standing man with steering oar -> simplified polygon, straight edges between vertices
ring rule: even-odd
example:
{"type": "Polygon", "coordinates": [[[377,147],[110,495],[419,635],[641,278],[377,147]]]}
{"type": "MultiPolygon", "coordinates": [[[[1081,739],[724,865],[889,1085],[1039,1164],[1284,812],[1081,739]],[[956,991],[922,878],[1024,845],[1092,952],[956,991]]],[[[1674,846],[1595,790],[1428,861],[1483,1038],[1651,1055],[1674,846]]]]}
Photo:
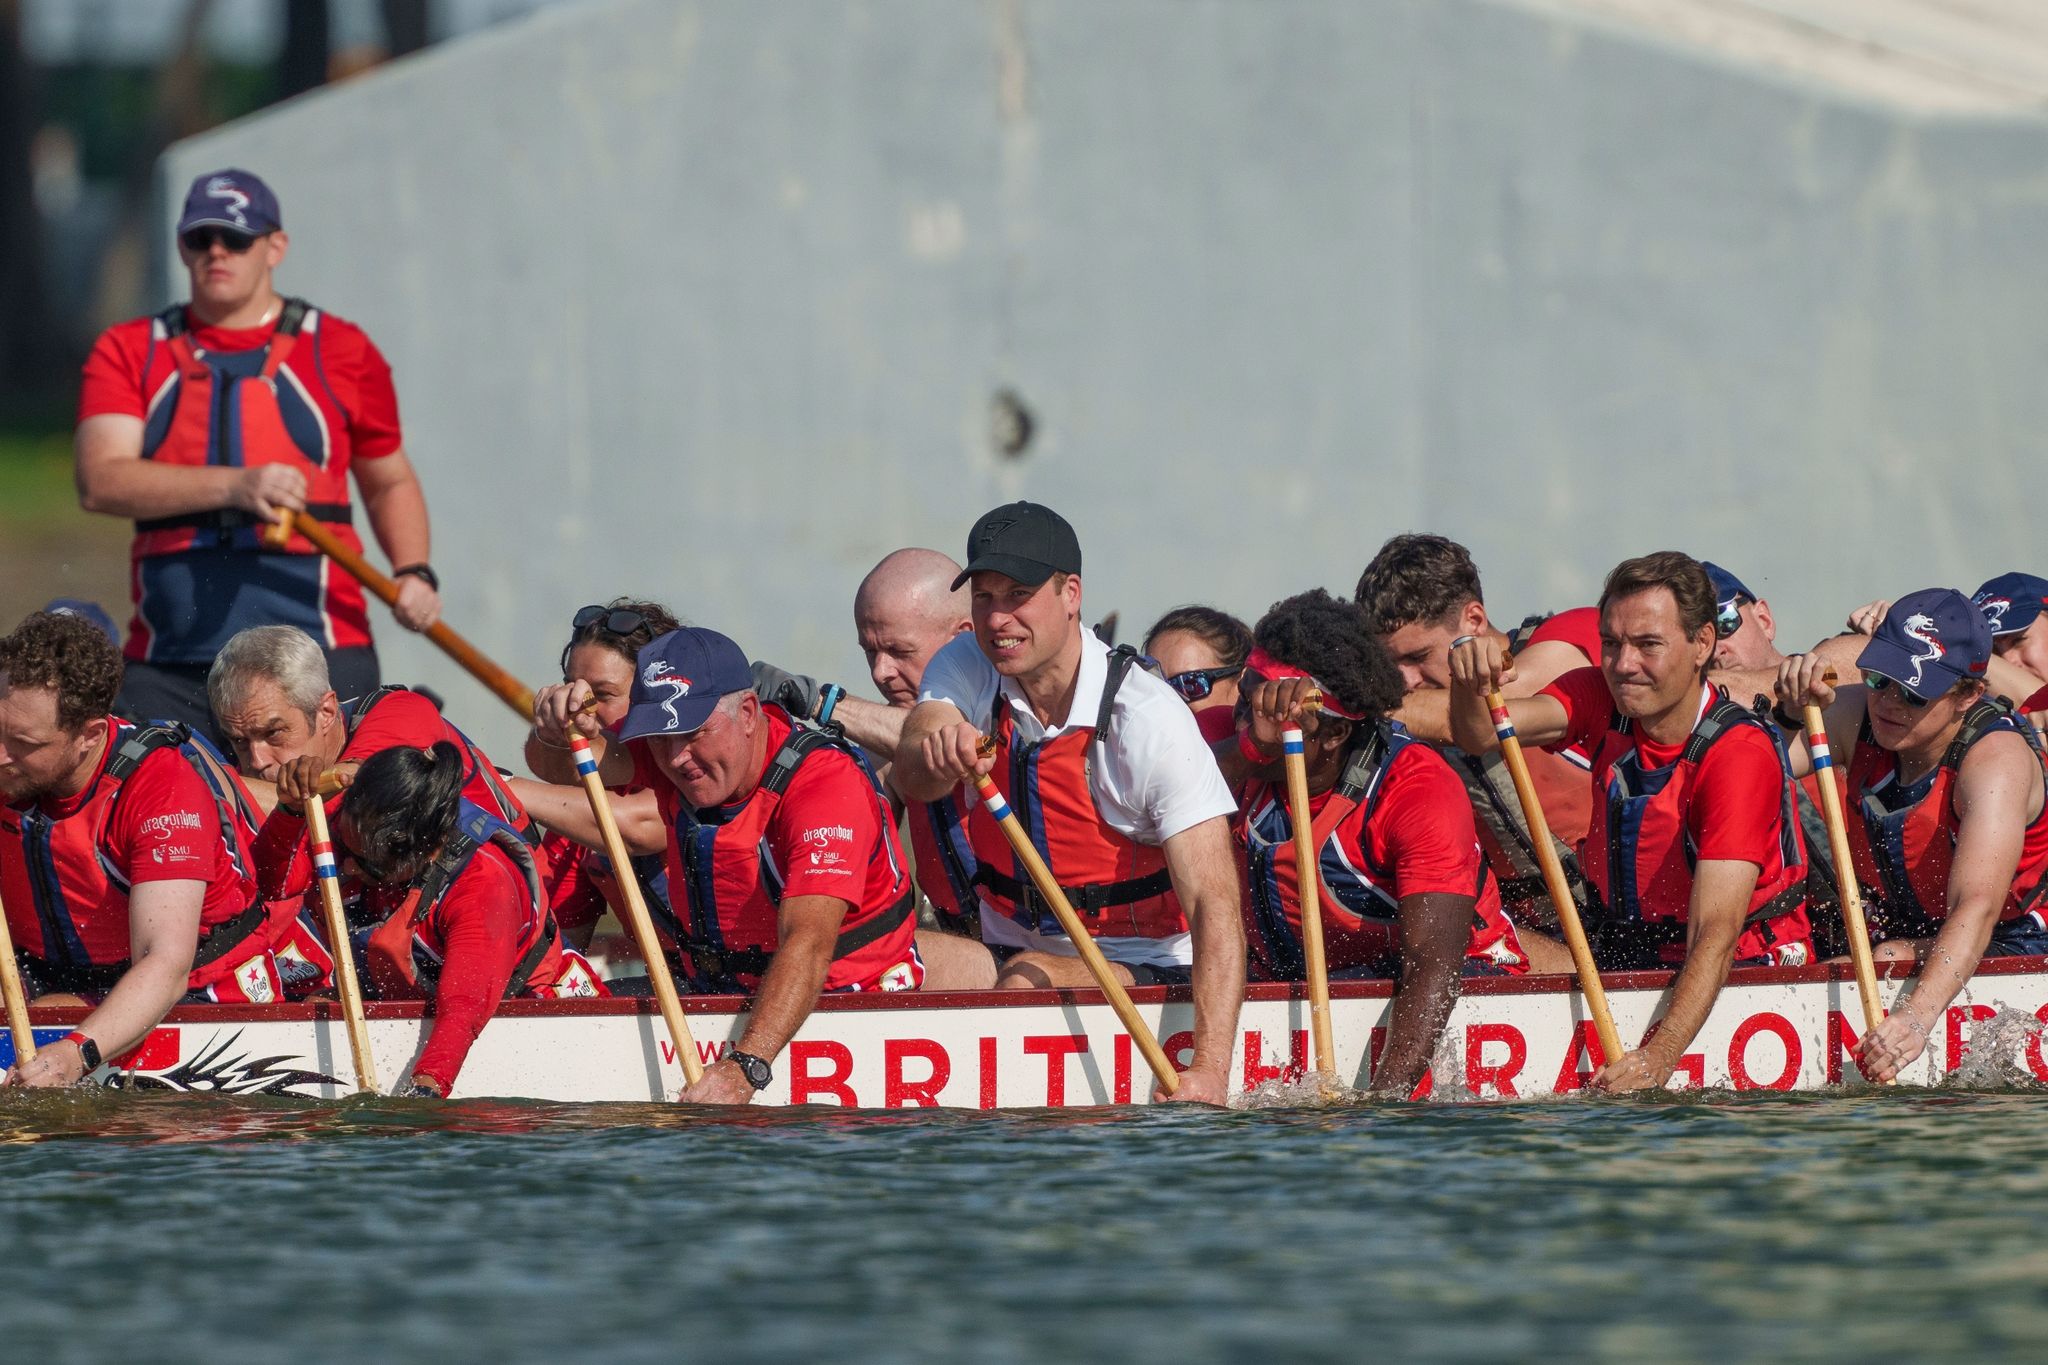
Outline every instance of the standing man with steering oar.
{"type": "MultiPolygon", "coordinates": [[[[1794,805],[1792,780],[1776,727],[1705,681],[1714,656],[1716,600],[1707,572],[1686,554],[1662,552],[1626,561],[1609,573],[1601,598],[1601,667],[1564,674],[1533,697],[1505,701],[1509,721],[1525,743],[1553,749],[1580,744],[1592,755],[1593,812],[1581,859],[1601,929],[1595,955],[1603,970],[1677,967],[1670,1008],[1652,1037],[1595,1073],[1594,1085],[1615,1091],[1662,1087],[1707,1018],[1732,965],[1800,964],[1814,959],[1804,902],[1807,862],[1794,805]]],[[[1496,640],[1467,636],[1451,648],[1451,724],[1457,744],[1468,753],[1486,754],[1498,743],[1487,700],[1512,671],[1496,640]]]]}
{"type": "MultiPolygon", "coordinates": [[[[972,633],[957,637],[931,658],[895,757],[894,784],[911,800],[936,801],[985,773],[1020,820],[1122,985],[1192,983],[1195,1009],[1193,1058],[1172,1098],[1220,1104],[1226,1100],[1244,982],[1244,942],[1228,822],[1236,806],[1186,704],[1128,651],[1112,651],[1081,625],[1081,550],[1071,525],[1048,507],[1018,501],[985,514],[968,537],[967,566],[955,584],[971,583],[972,633]],[[993,755],[979,750],[984,729],[997,743],[993,755]]],[[[969,811],[987,982],[1001,988],[1089,987],[1096,984],[1072,941],[1059,928],[984,803],[969,811]]]]}
{"type": "Polygon", "coordinates": [[[350,491],[352,473],[371,528],[393,565],[399,591],[392,610],[407,629],[426,630],[439,616],[438,581],[429,564],[429,525],[424,495],[403,446],[389,365],[356,325],[277,291],[272,280],[289,247],[276,197],[259,177],[230,168],[194,180],[178,223],[178,250],[190,280],[190,302],[115,326],[101,335],[85,365],[76,442],[76,479],[84,510],[135,520],[132,584],[135,605],[120,710],[137,718],[179,721],[212,735],[204,683],[209,662],[237,630],[266,623],[296,625],[321,643],[342,696],[362,696],[378,686],[379,672],[362,589],[299,536],[280,551],[263,545],[264,526],[287,508],[323,523],[351,550],[360,550],[350,491]]]}

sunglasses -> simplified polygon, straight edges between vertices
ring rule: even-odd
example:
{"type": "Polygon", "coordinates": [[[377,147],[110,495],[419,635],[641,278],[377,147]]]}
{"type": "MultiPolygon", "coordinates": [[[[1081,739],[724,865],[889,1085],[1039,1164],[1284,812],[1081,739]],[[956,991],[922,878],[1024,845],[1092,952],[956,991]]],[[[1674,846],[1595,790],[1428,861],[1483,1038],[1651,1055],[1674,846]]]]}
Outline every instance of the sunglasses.
{"type": "Polygon", "coordinates": [[[1168,677],[1166,681],[1184,700],[1190,703],[1204,699],[1211,695],[1216,685],[1240,674],[1244,667],[1240,665],[1184,671],[1168,677]]]}
{"type": "Polygon", "coordinates": [[[189,251],[195,254],[203,254],[210,251],[216,241],[232,254],[245,254],[258,240],[258,236],[226,228],[210,227],[190,229],[180,237],[181,244],[189,251]]]}
{"type": "Polygon", "coordinates": [[[1740,610],[1743,605],[1753,602],[1753,599],[1739,595],[1727,603],[1720,606],[1715,619],[1715,631],[1718,639],[1727,639],[1741,629],[1743,623],[1740,610]]]}
{"type": "Polygon", "coordinates": [[[647,619],[639,612],[621,609],[613,609],[593,604],[579,609],[572,619],[572,628],[579,631],[601,624],[603,629],[614,635],[627,635],[647,625],[647,619]]]}
{"type": "Polygon", "coordinates": [[[1930,704],[1931,699],[1920,697],[1892,678],[1879,674],[1865,672],[1865,686],[1871,695],[1895,695],[1900,702],[1909,709],[1916,710],[1922,709],[1930,704]]]}

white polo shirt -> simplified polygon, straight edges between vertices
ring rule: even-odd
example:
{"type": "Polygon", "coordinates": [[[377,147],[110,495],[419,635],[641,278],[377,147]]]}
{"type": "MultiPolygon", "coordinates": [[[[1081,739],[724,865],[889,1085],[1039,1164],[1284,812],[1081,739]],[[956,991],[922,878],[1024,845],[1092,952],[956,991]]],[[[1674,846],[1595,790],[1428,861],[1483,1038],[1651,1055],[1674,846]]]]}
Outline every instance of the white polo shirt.
{"type": "MultiPolygon", "coordinates": [[[[1140,844],[1156,846],[1205,819],[1234,816],[1237,806],[1189,707],[1169,686],[1145,668],[1128,669],[1114,702],[1108,734],[1097,751],[1102,761],[1088,764],[1090,792],[1098,813],[1109,826],[1140,844]]],[[[1108,647],[1084,630],[1075,696],[1068,715],[1049,727],[1040,724],[1018,682],[997,673],[970,631],[953,638],[930,659],[922,678],[919,701],[950,701],[971,724],[987,726],[999,690],[1008,700],[1017,740],[1030,744],[1094,724],[1108,678],[1108,647]]],[[[1189,934],[1163,939],[1103,937],[1096,941],[1106,957],[1129,964],[1186,965],[1193,960],[1189,934]]],[[[983,901],[983,941],[1070,955],[1076,951],[1064,933],[1036,934],[983,901]]],[[[972,800],[973,784],[963,784],[972,800]]]]}

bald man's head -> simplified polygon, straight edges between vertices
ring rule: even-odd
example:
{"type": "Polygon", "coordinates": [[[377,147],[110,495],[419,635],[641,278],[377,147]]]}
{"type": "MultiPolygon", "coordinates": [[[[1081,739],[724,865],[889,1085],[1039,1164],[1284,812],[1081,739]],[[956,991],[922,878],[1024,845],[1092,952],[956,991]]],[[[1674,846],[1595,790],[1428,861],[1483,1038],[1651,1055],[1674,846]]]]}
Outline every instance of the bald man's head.
{"type": "Polygon", "coordinates": [[[930,657],[957,633],[969,627],[969,592],[950,587],[961,568],[950,556],[935,550],[906,547],[884,557],[861,582],[853,608],[857,632],[876,686],[891,705],[907,707],[915,704],[921,676],[930,657]]]}

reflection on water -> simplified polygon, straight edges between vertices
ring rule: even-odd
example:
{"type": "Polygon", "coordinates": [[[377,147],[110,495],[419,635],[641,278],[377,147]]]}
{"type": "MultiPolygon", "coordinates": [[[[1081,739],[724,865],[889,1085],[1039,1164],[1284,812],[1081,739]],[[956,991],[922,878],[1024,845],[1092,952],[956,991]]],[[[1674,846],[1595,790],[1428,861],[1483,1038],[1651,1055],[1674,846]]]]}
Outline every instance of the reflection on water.
{"type": "Polygon", "coordinates": [[[0,1097],[0,1240],[11,1268],[0,1294],[9,1359],[109,1359],[149,1341],[153,1359],[814,1359],[967,1360],[1485,1359],[1568,1352],[1596,1359],[1875,1356],[1916,1358],[2037,1354],[2048,1333],[2048,1252],[2042,1245],[2041,1093],[1864,1089],[1829,1094],[1567,1099],[1548,1103],[980,1113],[793,1111],[355,1099],[337,1103],[86,1093],[0,1097]],[[80,1281],[134,1289],[82,1306],[80,1281]]]}

